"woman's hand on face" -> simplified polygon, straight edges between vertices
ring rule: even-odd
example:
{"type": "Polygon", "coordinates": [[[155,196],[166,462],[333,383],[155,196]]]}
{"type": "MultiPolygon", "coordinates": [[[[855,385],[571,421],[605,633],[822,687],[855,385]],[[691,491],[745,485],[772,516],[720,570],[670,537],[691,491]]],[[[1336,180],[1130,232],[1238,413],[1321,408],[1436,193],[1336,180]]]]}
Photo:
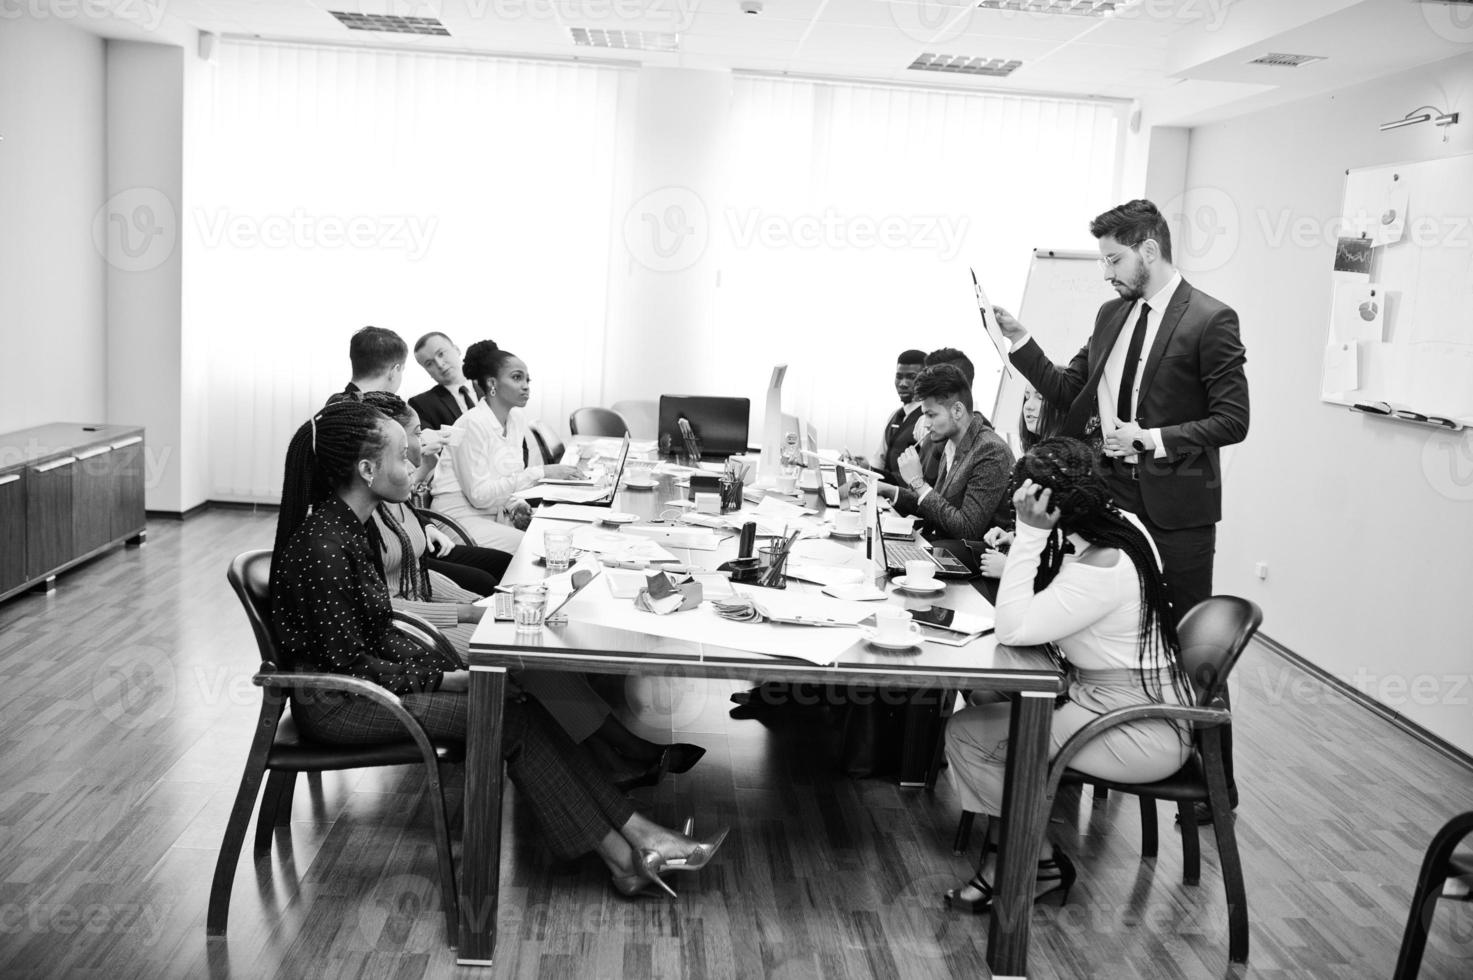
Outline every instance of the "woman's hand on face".
{"type": "Polygon", "coordinates": [[[1018,520],[1031,526],[1050,530],[1057,525],[1060,514],[1050,506],[1051,488],[1041,488],[1030,480],[1025,480],[1013,497],[1013,501],[1018,520]]]}
{"type": "Polygon", "coordinates": [[[979,563],[981,574],[989,578],[1000,578],[1003,572],[1007,558],[1005,554],[996,550],[988,550],[981,555],[979,563]]]}
{"type": "Polygon", "coordinates": [[[583,475],[578,467],[561,464],[549,464],[544,467],[544,477],[551,479],[580,479],[583,475]]]}

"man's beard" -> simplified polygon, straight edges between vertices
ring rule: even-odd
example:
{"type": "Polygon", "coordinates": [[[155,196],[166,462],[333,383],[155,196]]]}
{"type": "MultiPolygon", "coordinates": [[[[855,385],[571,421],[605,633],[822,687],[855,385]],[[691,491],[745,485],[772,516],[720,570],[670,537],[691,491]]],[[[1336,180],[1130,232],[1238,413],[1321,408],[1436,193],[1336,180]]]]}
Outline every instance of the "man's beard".
{"type": "Polygon", "coordinates": [[[1121,280],[1117,290],[1124,299],[1131,300],[1137,300],[1143,298],[1144,294],[1143,290],[1149,278],[1148,270],[1142,265],[1129,282],[1121,280]]]}

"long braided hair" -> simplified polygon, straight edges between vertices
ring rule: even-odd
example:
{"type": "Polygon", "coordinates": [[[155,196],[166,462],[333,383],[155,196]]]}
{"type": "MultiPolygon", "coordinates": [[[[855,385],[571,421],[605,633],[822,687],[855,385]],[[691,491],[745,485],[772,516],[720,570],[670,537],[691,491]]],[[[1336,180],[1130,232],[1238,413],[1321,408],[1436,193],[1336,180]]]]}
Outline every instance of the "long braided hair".
{"type": "Polygon", "coordinates": [[[1119,512],[1098,469],[1094,451],[1085,443],[1069,437],[1053,437],[1040,441],[1015,465],[1013,483],[1015,488],[1027,480],[1051,490],[1050,504],[1061,516],[1043,552],[1034,583],[1035,593],[1047,588],[1061,570],[1068,534],[1074,533],[1094,546],[1120,549],[1134,565],[1140,585],[1139,659],[1143,691],[1155,700],[1162,701],[1161,668],[1168,669],[1174,691],[1182,704],[1193,704],[1190,685],[1180,663],[1174,611],[1151,544],[1143,531],[1119,512]]]}
{"type": "MultiPolygon", "coordinates": [[[[400,555],[398,597],[419,601],[432,601],[432,588],[429,576],[421,566],[421,559],[416,557],[412,541],[402,525],[382,501],[375,510],[383,524],[399,541],[400,555]]],[[[411,419],[411,411],[406,403],[396,394],[385,391],[372,391],[362,394],[363,402],[407,429],[411,419]]],[[[380,550],[386,547],[379,541],[380,550]]]]}
{"type": "Polygon", "coordinates": [[[350,482],[359,461],[378,457],[388,443],[383,413],[355,399],[345,399],[327,405],[298,428],[288,447],[273,553],[283,555],[292,535],[308,516],[310,509],[350,482]]]}

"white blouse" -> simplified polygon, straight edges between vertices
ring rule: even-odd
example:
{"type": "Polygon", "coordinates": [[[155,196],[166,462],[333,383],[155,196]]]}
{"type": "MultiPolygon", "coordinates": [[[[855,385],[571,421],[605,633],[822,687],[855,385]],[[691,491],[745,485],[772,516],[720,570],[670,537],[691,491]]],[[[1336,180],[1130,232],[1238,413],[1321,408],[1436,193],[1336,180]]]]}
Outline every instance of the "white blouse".
{"type": "Polygon", "coordinates": [[[505,427],[496,417],[487,401],[482,401],[458,418],[453,425],[465,431],[459,443],[443,452],[435,473],[434,492],[438,496],[458,492],[475,508],[499,514],[510,504],[512,494],[537,483],[545,473],[543,465],[525,465],[523,459],[523,446],[527,446],[527,460],[540,460],[541,456],[520,407],[510,409],[505,427]]]}
{"type": "MultiPolygon", "coordinates": [[[[1072,555],[1065,555],[1058,574],[1043,592],[1034,593],[1034,580],[1050,531],[1019,521],[999,586],[995,610],[997,640],[1008,645],[1032,645],[1054,642],[1070,662],[1083,670],[1140,669],[1139,638],[1141,608],[1140,583],[1134,564],[1122,550],[1112,566],[1098,566],[1081,562],[1072,555]]],[[[1084,544],[1076,538],[1076,549],[1084,544]]]]}

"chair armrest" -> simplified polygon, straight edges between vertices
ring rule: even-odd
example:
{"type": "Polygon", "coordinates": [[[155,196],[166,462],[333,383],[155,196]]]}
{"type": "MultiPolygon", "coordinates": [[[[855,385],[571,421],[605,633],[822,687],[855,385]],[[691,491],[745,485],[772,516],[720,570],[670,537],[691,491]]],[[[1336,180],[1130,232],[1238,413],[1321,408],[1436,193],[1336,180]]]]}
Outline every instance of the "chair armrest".
{"type": "Polygon", "coordinates": [[[474,539],[466,529],[452,518],[427,508],[411,508],[423,524],[431,524],[446,533],[462,547],[475,547],[476,543],[474,539]]]}
{"type": "Polygon", "coordinates": [[[436,653],[442,662],[442,668],[446,670],[457,670],[466,669],[466,665],[441,631],[431,623],[414,613],[398,609],[394,609],[392,615],[393,624],[398,630],[436,653]]]}
{"type": "Polygon", "coordinates": [[[370,681],[341,674],[281,671],[256,673],[251,680],[255,685],[274,690],[315,690],[339,692],[364,697],[376,703],[388,711],[416,744],[427,762],[435,760],[435,748],[421,725],[404,707],[399,697],[380,685],[370,681]]]}
{"type": "Polygon", "coordinates": [[[1231,723],[1231,712],[1222,707],[1193,707],[1163,704],[1138,705],[1107,712],[1086,725],[1069,738],[1051,764],[1045,799],[1051,803],[1063,774],[1074,757],[1092,740],[1112,728],[1139,721],[1156,719],[1185,721],[1201,727],[1211,727],[1231,723]]]}

